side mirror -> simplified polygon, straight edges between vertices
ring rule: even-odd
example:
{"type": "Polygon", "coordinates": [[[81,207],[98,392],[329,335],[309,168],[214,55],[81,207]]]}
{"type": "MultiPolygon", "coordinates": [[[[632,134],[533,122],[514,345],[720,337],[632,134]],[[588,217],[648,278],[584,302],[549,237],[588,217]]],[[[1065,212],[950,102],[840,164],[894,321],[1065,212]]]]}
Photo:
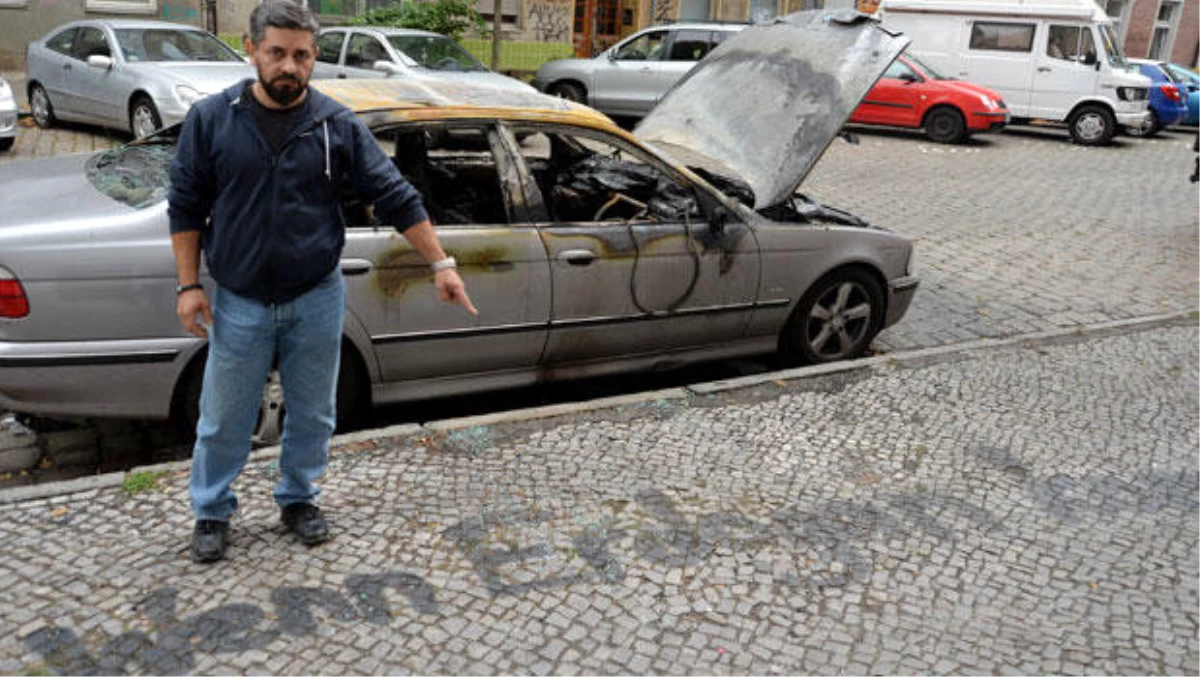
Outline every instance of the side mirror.
{"type": "Polygon", "coordinates": [[[390,75],[394,75],[402,73],[402,69],[395,63],[389,60],[379,60],[372,63],[371,68],[373,70],[383,72],[390,75]]]}
{"type": "Polygon", "coordinates": [[[97,54],[93,54],[87,58],[88,65],[95,68],[103,70],[111,70],[113,65],[113,61],[111,57],[97,54]]]}
{"type": "Polygon", "coordinates": [[[710,212],[709,219],[710,228],[714,234],[721,234],[724,230],[730,214],[728,208],[717,204],[710,212]]]}
{"type": "Polygon", "coordinates": [[[1097,56],[1092,53],[1082,55],[1077,58],[1082,64],[1087,65],[1093,65],[1098,64],[1097,56]]]}
{"type": "Polygon", "coordinates": [[[911,73],[905,72],[900,75],[898,79],[908,84],[912,84],[918,82],[917,77],[911,73]]]}

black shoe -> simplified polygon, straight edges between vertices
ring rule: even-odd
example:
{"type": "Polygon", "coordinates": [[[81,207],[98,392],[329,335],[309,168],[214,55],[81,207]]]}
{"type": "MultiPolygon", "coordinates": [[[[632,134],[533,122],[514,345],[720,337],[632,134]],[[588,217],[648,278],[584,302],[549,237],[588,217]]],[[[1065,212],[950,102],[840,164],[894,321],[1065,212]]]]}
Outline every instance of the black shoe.
{"type": "Polygon", "coordinates": [[[310,503],[294,503],[283,507],[281,513],[281,520],[297,537],[299,541],[306,545],[311,546],[322,543],[329,538],[328,527],[325,519],[318,507],[310,503]]]}
{"type": "Polygon", "coordinates": [[[209,563],[218,561],[224,558],[228,543],[229,533],[229,522],[216,520],[197,520],[195,524],[190,548],[192,560],[197,563],[209,563]]]}

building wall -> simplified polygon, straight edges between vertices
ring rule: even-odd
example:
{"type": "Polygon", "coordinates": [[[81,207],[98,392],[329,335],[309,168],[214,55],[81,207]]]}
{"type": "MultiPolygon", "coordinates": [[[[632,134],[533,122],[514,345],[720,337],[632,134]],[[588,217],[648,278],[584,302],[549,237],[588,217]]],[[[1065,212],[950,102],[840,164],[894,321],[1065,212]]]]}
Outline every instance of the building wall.
{"type": "Polygon", "coordinates": [[[1196,0],[1184,1],[1184,3],[1171,54],[1171,61],[1180,64],[1195,67],[1200,65],[1200,1],[1196,0]]]}

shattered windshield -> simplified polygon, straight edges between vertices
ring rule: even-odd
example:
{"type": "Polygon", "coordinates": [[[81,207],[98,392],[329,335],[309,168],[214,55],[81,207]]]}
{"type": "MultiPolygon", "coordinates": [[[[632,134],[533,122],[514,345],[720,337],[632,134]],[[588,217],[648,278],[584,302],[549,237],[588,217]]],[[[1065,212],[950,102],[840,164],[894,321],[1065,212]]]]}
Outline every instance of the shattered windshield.
{"type": "Polygon", "coordinates": [[[85,173],[90,183],[100,192],[117,201],[139,210],[165,200],[169,186],[169,165],[175,153],[174,143],[162,141],[157,143],[131,144],[99,153],[91,157],[85,166],[85,173]]]}
{"type": "Polygon", "coordinates": [[[487,70],[480,62],[456,42],[444,36],[406,35],[389,36],[388,41],[392,47],[414,61],[422,67],[434,70],[451,71],[483,71],[487,70]]]}

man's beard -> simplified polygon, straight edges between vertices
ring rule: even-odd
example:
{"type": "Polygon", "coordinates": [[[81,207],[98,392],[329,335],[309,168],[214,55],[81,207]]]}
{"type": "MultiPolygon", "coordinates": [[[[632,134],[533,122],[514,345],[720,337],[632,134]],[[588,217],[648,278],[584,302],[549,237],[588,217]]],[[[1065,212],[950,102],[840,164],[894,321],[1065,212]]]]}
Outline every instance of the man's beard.
{"type": "Polygon", "coordinates": [[[283,107],[289,107],[306,91],[306,85],[298,77],[289,75],[281,75],[268,82],[260,72],[259,80],[265,92],[271,100],[283,107]]]}

